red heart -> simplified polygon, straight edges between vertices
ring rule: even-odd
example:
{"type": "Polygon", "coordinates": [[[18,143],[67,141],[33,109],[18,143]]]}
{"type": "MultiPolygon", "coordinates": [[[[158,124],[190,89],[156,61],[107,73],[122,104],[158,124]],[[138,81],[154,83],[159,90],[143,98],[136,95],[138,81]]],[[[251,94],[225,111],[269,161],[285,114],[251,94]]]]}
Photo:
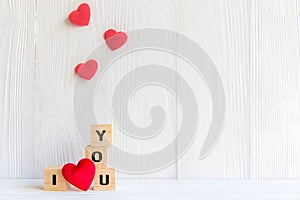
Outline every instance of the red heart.
{"type": "Polygon", "coordinates": [[[97,61],[93,60],[91,60],[87,61],[84,65],[83,63],[78,64],[75,68],[75,73],[79,76],[84,79],[89,80],[95,75],[96,71],[97,71],[98,65],[97,61]]]}
{"type": "Polygon", "coordinates": [[[104,38],[106,41],[106,43],[111,50],[115,50],[119,48],[125,44],[127,40],[127,34],[123,32],[116,32],[116,30],[112,29],[108,29],[104,34],[104,38]]]}
{"type": "Polygon", "coordinates": [[[90,8],[88,4],[87,3],[83,3],[82,5],[81,3],[77,9],[77,10],[72,11],[69,15],[69,21],[74,24],[78,26],[87,26],[89,24],[90,16],[90,8]]]}
{"type": "Polygon", "coordinates": [[[69,183],[82,190],[87,191],[90,187],[94,178],[96,168],[94,162],[88,158],[84,158],[78,162],[77,167],[76,165],[72,163],[68,163],[63,166],[62,170],[62,174],[63,176],[69,183]]]}

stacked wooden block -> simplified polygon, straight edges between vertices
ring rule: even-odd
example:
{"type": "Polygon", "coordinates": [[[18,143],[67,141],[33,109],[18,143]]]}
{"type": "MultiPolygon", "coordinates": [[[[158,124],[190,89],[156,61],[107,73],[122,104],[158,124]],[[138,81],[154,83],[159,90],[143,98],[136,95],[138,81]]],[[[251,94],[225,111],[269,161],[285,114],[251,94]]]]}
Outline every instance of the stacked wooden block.
{"type": "Polygon", "coordinates": [[[109,146],[111,146],[112,142],[112,125],[108,124],[106,125],[92,125],[91,128],[91,145],[90,145],[86,147],[85,156],[90,159],[95,163],[96,167],[96,171],[94,181],[94,190],[115,190],[116,184],[116,173],[114,168],[111,168],[107,167],[108,151],[109,146]]]}
{"type": "MultiPolygon", "coordinates": [[[[96,171],[94,179],[94,190],[115,190],[116,184],[116,173],[115,169],[107,166],[108,153],[108,149],[112,144],[112,125],[108,124],[102,124],[98,125],[91,125],[91,145],[87,146],[85,150],[85,156],[90,159],[94,162],[96,167],[96,171]]],[[[44,190],[53,191],[63,191],[67,190],[68,186],[67,182],[62,175],[61,167],[49,167],[44,170],[44,190]]]]}

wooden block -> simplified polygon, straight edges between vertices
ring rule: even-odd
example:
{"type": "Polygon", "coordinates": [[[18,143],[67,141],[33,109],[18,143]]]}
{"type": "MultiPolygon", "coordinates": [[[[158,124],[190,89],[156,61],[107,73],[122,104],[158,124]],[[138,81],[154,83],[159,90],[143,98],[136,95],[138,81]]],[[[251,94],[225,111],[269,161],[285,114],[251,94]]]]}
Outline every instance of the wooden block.
{"type": "Polygon", "coordinates": [[[100,124],[98,125],[91,125],[91,146],[111,146],[112,142],[112,125],[110,124],[100,124]]]}
{"type": "Polygon", "coordinates": [[[67,181],[66,181],[62,175],[62,168],[60,167],[49,167],[44,169],[44,190],[49,191],[66,191],[68,187],[67,181]]]}
{"type": "Polygon", "coordinates": [[[97,169],[98,168],[105,168],[107,165],[107,148],[109,147],[103,146],[90,146],[90,145],[86,147],[85,154],[86,158],[88,158],[92,160],[95,164],[97,169]]]}
{"type": "Polygon", "coordinates": [[[116,188],[116,170],[112,168],[103,168],[101,169],[97,169],[95,174],[94,183],[94,190],[115,190],[116,188]]]}

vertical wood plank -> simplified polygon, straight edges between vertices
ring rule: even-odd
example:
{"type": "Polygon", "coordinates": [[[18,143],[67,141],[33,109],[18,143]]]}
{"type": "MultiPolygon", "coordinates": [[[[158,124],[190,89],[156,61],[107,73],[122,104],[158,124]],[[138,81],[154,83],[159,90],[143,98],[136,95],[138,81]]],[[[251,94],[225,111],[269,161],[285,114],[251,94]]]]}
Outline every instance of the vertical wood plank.
{"type": "MultiPolygon", "coordinates": [[[[67,162],[75,162],[84,157],[84,151],[86,144],[84,144],[77,130],[73,113],[73,92],[75,85],[76,77],[74,73],[74,67],[78,64],[85,61],[86,55],[95,48],[96,44],[92,26],[82,27],[76,27],[69,23],[68,18],[69,13],[77,8],[81,1],[76,1],[47,0],[43,1],[37,1],[37,32],[36,39],[37,51],[36,72],[37,76],[36,85],[37,104],[36,109],[37,114],[36,118],[35,137],[35,148],[40,150],[35,152],[36,166],[36,171],[33,177],[42,177],[42,169],[48,166],[60,166],[67,162]]],[[[86,1],[91,4],[92,14],[98,12],[94,6],[95,1],[86,1]]]]}
{"type": "Polygon", "coordinates": [[[299,1],[295,0],[289,1],[280,0],[276,1],[261,1],[253,0],[251,4],[251,16],[253,17],[251,23],[251,50],[252,54],[251,65],[251,149],[251,179],[258,179],[299,178],[300,160],[300,142],[299,138],[300,118],[299,111],[300,73],[299,62],[300,64],[299,51],[299,25],[300,21],[299,14],[300,12],[299,1]]]}
{"type": "Polygon", "coordinates": [[[195,81],[193,85],[195,93],[198,97],[200,116],[198,132],[198,136],[189,150],[178,162],[178,178],[183,179],[187,178],[192,179],[245,179],[249,178],[249,161],[250,147],[249,141],[250,137],[249,133],[249,105],[250,101],[249,90],[249,61],[250,57],[249,46],[249,1],[244,0],[226,1],[193,1],[185,1],[183,9],[184,9],[184,33],[197,42],[208,54],[215,64],[223,82],[226,96],[226,110],[224,126],[222,132],[221,138],[210,155],[203,160],[198,159],[200,151],[210,124],[212,110],[207,110],[207,101],[210,102],[210,98],[205,89],[199,89],[199,85],[203,84],[202,80],[195,81]]]}
{"type": "Polygon", "coordinates": [[[0,33],[1,37],[0,44],[0,91],[1,95],[0,102],[0,134],[1,138],[0,143],[1,148],[0,155],[2,162],[0,170],[0,178],[26,178],[31,177],[34,170],[34,164],[32,143],[33,135],[32,131],[34,125],[32,120],[34,116],[34,89],[35,85],[34,80],[35,76],[34,55],[35,51],[34,46],[34,1],[0,1],[0,24],[1,22],[0,33]]]}
{"type": "MultiPolygon", "coordinates": [[[[167,119],[167,124],[162,132],[160,133],[161,137],[157,137],[149,141],[137,140],[127,137],[120,130],[114,129],[114,140],[119,148],[134,153],[145,154],[157,151],[165,146],[167,141],[171,141],[176,134],[176,109],[176,100],[173,94],[156,86],[149,86],[139,90],[131,99],[129,111],[133,120],[139,127],[151,122],[149,119],[149,110],[155,105],[159,105],[163,107],[166,113],[167,119]]],[[[105,1],[104,7],[107,9],[103,21],[106,22],[106,27],[112,26],[122,30],[132,30],[142,28],[159,28],[175,30],[180,29],[181,21],[177,19],[180,12],[180,1],[160,1],[156,0],[152,1],[146,0],[142,1],[105,1]]],[[[129,55],[110,66],[111,70],[107,72],[107,76],[106,82],[110,82],[110,85],[104,84],[103,88],[99,87],[99,91],[102,91],[108,99],[112,96],[112,92],[116,83],[118,83],[124,74],[129,72],[134,68],[145,64],[160,63],[167,65],[176,65],[176,59],[172,56],[158,54],[152,51],[139,52],[129,55]]],[[[169,167],[154,173],[142,175],[135,175],[118,172],[118,178],[176,178],[176,163],[169,167]]],[[[102,106],[101,113],[108,113],[105,117],[109,119],[113,122],[113,117],[108,109],[111,107],[110,102],[101,102],[101,98],[96,96],[95,99],[97,99],[102,103],[99,106],[108,104],[108,106],[102,106]]],[[[143,159],[138,162],[133,164],[139,166],[143,159]]],[[[120,122],[122,127],[125,122],[120,122]]],[[[172,84],[176,85],[176,79],[172,84]]],[[[176,149],[173,150],[175,155],[176,149]]],[[[124,102],[124,99],[119,100],[124,102]]],[[[101,119],[100,114],[98,119],[101,119]]],[[[102,117],[103,121],[106,118],[102,117]]]]}

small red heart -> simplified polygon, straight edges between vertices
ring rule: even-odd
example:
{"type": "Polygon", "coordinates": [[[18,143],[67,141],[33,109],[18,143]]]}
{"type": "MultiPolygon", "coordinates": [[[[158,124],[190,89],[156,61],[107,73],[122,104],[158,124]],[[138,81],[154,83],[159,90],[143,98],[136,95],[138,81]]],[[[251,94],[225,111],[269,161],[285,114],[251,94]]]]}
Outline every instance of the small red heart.
{"type": "Polygon", "coordinates": [[[90,16],[90,8],[88,4],[87,3],[83,3],[82,5],[81,3],[77,9],[77,10],[72,11],[69,15],[69,21],[74,24],[78,26],[87,26],[89,24],[90,16]]]}
{"type": "Polygon", "coordinates": [[[125,44],[127,40],[127,34],[123,32],[117,32],[117,31],[113,29],[108,29],[104,34],[104,38],[106,41],[106,43],[111,50],[115,50],[119,48],[125,44]]]}
{"type": "Polygon", "coordinates": [[[78,64],[75,68],[75,73],[79,76],[84,79],[89,80],[94,76],[97,70],[98,66],[98,65],[97,61],[93,60],[90,60],[85,63],[82,63],[78,64]]]}
{"type": "Polygon", "coordinates": [[[72,163],[68,163],[63,166],[62,170],[62,174],[63,176],[69,183],[82,190],[87,191],[90,187],[94,178],[96,168],[94,162],[88,158],[84,158],[78,162],[77,167],[76,165],[72,163]]]}

